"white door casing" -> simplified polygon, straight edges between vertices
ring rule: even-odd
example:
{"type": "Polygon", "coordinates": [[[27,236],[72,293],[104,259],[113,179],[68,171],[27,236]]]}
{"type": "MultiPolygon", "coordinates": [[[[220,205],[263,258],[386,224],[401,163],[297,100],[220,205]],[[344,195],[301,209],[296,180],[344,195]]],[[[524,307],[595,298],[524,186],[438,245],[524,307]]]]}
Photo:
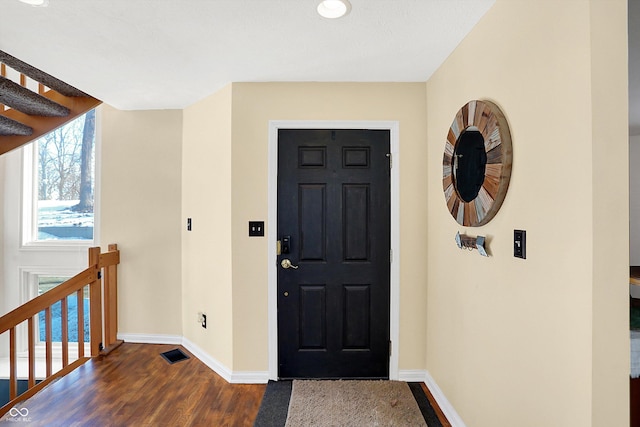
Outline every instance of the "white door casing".
{"type": "Polygon", "coordinates": [[[399,176],[400,165],[399,146],[399,122],[395,121],[269,121],[269,128],[268,149],[269,153],[268,164],[268,215],[267,228],[268,250],[268,339],[269,379],[278,380],[277,301],[277,256],[276,252],[277,230],[277,217],[278,129],[381,129],[390,131],[390,143],[392,160],[391,179],[391,246],[392,254],[390,288],[390,338],[392,342],[392,349],[389,361],[389,378],[396,381],[399,377],[399,320],[400,306],[399,302],[400,278],[400,246],[399,193],[400,189],[399,176]]]}

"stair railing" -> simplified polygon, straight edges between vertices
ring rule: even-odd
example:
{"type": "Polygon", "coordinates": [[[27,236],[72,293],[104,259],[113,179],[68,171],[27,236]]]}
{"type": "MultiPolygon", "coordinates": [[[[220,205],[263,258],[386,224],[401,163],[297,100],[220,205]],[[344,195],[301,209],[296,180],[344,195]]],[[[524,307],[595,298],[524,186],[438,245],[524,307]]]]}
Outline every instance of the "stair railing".
{"type": "Polygon", "coordinates": [[[54,380],[67,374],[93,357],[107,354],[122,343],[117,337],[117,266],[120,261],[120,254],[116,244],[110,244],[106,253],[100,253],[100,247],[89,248],[89,267],[56,287],[31,300],[0,318],[0,335],[9,332],[9,402],[0,408],[0,418],[17,403],[32,396],[54,380]],[[27,321],[28,335],[28,390],[18,396],[17,353],[16,327],[27,321]],[[46,377],[36,384],[35,363],[36,321],[38,313],[44,311],[46,342],[45,348],[46,358],[46,377]],[[78,339],[77,360],[69,364],[68,315],[68,305],[67,298],[74,295],[77,299],[78,323],[78,339]],[[52,305],[61,302],[61,327],[62,369],[54,373],[52,366],[53,358],[52,327],[52,305]],[[90,357],[85,356],[84,339],[84,292],[87,285],[89,289],[89,303],[90,357]]]}

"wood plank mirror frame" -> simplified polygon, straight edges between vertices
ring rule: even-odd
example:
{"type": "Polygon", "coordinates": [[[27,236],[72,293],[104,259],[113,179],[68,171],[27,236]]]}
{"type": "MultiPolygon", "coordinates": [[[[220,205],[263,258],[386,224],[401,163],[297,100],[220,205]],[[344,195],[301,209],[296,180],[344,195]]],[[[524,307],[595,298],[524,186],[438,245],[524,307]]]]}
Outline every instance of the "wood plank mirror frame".
{"type": "Polygon", "coordinates": [[[448,210],[456,221],[463,226],[476,227],[484,225],[494,217],[503,203],[509,184],[512,166],[512,144],[510,132],[506,118],[498,106],[490,101],[472,100],[466,104],[457,112],[448,132],[443,159],[443,189],[448,210]]]}

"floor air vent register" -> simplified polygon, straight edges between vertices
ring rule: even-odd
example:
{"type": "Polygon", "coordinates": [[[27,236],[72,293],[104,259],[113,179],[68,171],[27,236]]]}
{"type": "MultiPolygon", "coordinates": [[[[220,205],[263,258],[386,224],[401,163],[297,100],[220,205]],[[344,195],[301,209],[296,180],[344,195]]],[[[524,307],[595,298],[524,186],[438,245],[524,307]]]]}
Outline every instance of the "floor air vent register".
{"type": "Polygon", "coordinates": [[[160,354],[169,364],[173,364],[181,361],[189,359],[189,356],[188,356],[183,352],[179,349],[175,349],[160,354]]]}

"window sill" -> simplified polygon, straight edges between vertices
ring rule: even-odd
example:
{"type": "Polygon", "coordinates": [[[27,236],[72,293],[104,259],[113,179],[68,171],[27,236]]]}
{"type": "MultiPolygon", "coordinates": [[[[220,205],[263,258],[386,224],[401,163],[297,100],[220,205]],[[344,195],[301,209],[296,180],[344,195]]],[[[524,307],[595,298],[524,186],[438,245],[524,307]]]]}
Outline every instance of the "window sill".
{"type": "Polygon", "coordinates": [[[31,242],[20,245],[20,251],[54,251],[58,252],[62,251],[77,252],[78,249],[82,249],[86,250],[91,247],[96,246],[95,241],[80,241],[76,240],[70,241],[50,241],[31,242]]]}

